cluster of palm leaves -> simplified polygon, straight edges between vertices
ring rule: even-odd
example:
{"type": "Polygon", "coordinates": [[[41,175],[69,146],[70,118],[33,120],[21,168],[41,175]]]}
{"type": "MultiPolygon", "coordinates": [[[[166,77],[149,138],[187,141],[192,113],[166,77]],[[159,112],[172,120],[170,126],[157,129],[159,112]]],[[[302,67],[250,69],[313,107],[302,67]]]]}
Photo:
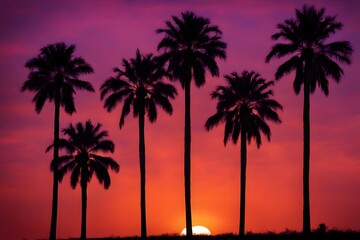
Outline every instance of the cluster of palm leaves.
{"type": "MultiPolygon", "coordinates": [[[[166,27],[158,29],[157,33],[165,35],[158,45],[159,57],[152,54],[142,54],[137,49],[135,58],[123,59],[121,68],[114,68],[115,76],[108,79],[102,84],[100,90],[105,109],[110,112],[122,103],[119,127],[123,127],[126,116],[132,111],[134,117],[138,118],[139,130],[139,140],[141,227],[141,237],[146,239],[145,168],[145,116],[152,123],[156,122],[158,106],[171,116],[173,110],[170,100],[176,98],[177,92],[172,85],[163,81],[166,78],[180,82],[185,94],[184,163],[186,219],[187,236],[192,236],[190,173],[191,169],[191,138],[190,93],[192,80],[198,88],[205,84],[205,76],[207,71],[213,76],[219,76],[219,70],[216,59],[226,59],[226,44],[222,40],[222,33],[217,25],[212,25],[209,19],[198,16],[192,12],[183,12],[180,17],[173,16],[171,21],[165,21],[166,27]]],[[[94,91],[90,83],[79,79],[80,75],[93,73],[92,67],[81,58],[72,56],[76,46],[57,43],[46,46],[40,50],[40,54],[25,64],[31,70],[22,89],[36,92],[33,101],[39,114],[47,99],[55,104],[54,129],[54,142],[47,150],[53,149],[52,170],[54,174],[52,216],[51,220],[50,239],[56,239],[56,230],[58,183],[66,173],[71,172],[70,181],[73,188],[80,182],[82,197],[82,213],[81,238],[86,240],[86,190],[93,174],[106,189],[110,186],[109,168],[118,173],[119,166],[114,159],[96,153],[113,153],[115,147],[113,142],[107,138],[107,132],[100,130],[101,124],[93,125],[90,120],[85,123],[70,124],[63,132],[67,139],[59,139],[59,118],[61,105],[69,115],[75,112],[74,97],[75,89],[94,91]],[[59,149],[65,149],[68,154],[59,156],[59,149]]],[[[267,63],[271,59],[291,55],[291,58],[280,65],[275,75],[276,80],[295,70],[294,89],[297,95],[303,85],[304,95],[304,210],[303,233],[310,233],[309,178],[310,140],[310,125],[309,120],[310,94],[319,86],[328,95],[328,77],[338,82],[344,73],[336,61],[349,64],[352,51],[350,43],[345,41],[325,43],[327,38],[342,28],[342,23],[336,22],[335,17],[325,16],[325,9],[318,10],[312,6],[305,6],[300,10],[296,10],[296,18],[287,20],[277,26],[279,31],[272,36],[272,40],[285,40],[275,44],[266,58],[267,63]]],[[[240,215],[239,234],[242,238],[245,233],[245,201],[247,145],[253,139],[260,148],[262,133],[270,142],[271,130],[266,121],[281,123],[277,110],[282,110],[282,105],[272,98],[274,82],[265,80],[258,72],[245,70],[240,74],[234,72],[224,77],[227,85],[219,86],[211,95],[217,102],[216,113],[206,121],[205,128],[209,130],[221,123],[225,123],[224,132],[224,145],[231,139],[235,145],[240,138],[241,177],[240,182],[240,215]]]]}

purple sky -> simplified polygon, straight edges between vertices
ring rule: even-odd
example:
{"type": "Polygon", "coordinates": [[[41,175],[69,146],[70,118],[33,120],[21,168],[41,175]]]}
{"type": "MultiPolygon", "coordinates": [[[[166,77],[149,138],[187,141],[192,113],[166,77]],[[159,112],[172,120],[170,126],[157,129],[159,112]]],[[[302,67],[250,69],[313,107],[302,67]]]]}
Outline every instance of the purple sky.
{"type": "MultiPolygon", "coordinates": [[[[62,41],[78,46],[74,55],[82,57],[95,68],[95,73],[83,78],[93,84],[96,93],[78,93],[75,98],[77,113],[71,116],[61,113],[61,127],[91,118],[93,122],[101,122],[116,144],[115,158],[122,167],[118,175],[111,174],[112,184],[107,192],[93,178],[88,191],[88,237],[140,235],[139,180],[137,122],[131,115],[126,119],[124,128],[120,131],[118,127],[120,112],[119,107],[109,114],[101,106],[98,88],[112,74],[112,67],[121,66],[121,59],[134,57],[137,47],[144,53],[156,53],[156,46],[162,36],[154,31],[165,26],[164,22],[186,10],[208,18],[223,31],[223,39],[228,45],[226,62],[219,61],[220,78],[207,77],[207,84],[200,89],[192,88],[192,201],[194,225],[204,225],[214,233],[237,232],[239,205],[239,145],[230,144],[225,148],[222,143],[223,125],[208,133],[203,127],[207,118],[214,113],[216,104],[209,96],[216,86],[224,83],[223,76],[234,71],[254,70],[270,81],[282,59],[265,64],[265,57],[274,43],[269,37],[276,31],[276,24],[294,16],[294,10],[306,3],[325,8],[328,15],[335,15],[345,26],[331,40],[349,40],[353,46],[352,66],[343,66],[345,74],[340,84],[330,82],[330,94],[326,98],[319,90],[311,97],[311,199],[312,229],[325,222],[329,227],[360,230],[360,114],[359,105],[360,33],[360,1],[349,1],[203,1],[165,1],[13,1],[7,0],[0,2],[0,75],[3,82],[0,93],[0,239],[31,239],[47,237],[49,232],[52,178],[49,168],[51,154],[45,154],[44,149],[52,142],[53,120],[53,106],[47,103],[40,115],[36,114],[32,102],[33,93],[20,93],[21,86],[26,79],[28,72],[24,65],[27,60],[37,55],[40,48],[50,43],[62,41]]],[[[281,125],[272,125],[272,143],[265,142],[259,151],[252,143],[248,150],[246,232],[282,231],[286,228],[300,231],[302,211],[302,95],[295,96],[292,86],[293,74],[277,81],[274,87],[275,97],[284,107],[281,125]]],[[[183,135],[184,95],[177,82],[179,96],[173,101],[174,113],[171,117],[161,112],[155,125],[146,124],[148,231],[150,235],[181,232],[185,224],[183,177],[183,135]]],[[[71,189],[67,176],[59,189],[59,206],[58,237],[77,237],[80,232],[80,191],[71,189]]]]}

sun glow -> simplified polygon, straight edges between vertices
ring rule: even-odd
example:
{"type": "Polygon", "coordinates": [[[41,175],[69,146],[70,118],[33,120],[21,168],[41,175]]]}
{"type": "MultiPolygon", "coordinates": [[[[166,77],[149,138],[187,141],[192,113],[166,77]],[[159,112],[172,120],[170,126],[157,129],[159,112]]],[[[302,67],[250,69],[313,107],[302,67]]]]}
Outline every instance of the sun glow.
{"type": "MultiPolygon", "coordinates": [[[[209,229],[203,226],[193,226],[192,229],[193,235],[207,235],[207,236],[211,235],[211,233],[209,229]]],[[[182,236],[185,236],[186,234],[186,228],[184,228],[181,233],[182,236]]]]}

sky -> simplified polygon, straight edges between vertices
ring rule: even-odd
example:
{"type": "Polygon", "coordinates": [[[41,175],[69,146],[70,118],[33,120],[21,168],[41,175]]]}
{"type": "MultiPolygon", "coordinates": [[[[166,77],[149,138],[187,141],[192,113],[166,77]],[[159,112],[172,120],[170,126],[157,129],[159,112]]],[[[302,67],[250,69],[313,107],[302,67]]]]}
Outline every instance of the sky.
{"type": "MultiPolygon", "coordinates": [[[[122,130],[118,127],[121,107],[108,114],[100,100],[99,88],[108,77],[113,76],[112,67],[121,67],[121,59],[134,57],[137,47],[144,53],[157,53],[156,46],[163,36],[156,33],[156,29],[165,27],[165,21],[187,9],[207,18],[223,32],[223,39],[227,44],[227,60],[218,62],[220,77],[206,76],[206,85],[199,89],[192,86],[192,176],[192,205],[193,225],[204,225],[214,234],[238,233],[239,213],[240,146],[231,143],[223,147],[223,124],[208,133],[203,124],[215,111],[216,102],[211,100],[210,94],[217,86],[225,83],[223,76],[235,71],[252,70],[259,72],[265,79],[272,80],[277,67],[284,60],[274,60],[267,64],[265,58],[274,43],[270,37],[276,30],[276,25],[294,16],[295,9],[306,3],[326,8],[326,15],[335,15],[345,27],[329,40],[346,40],[351,42],[354,49],[351,66],[342,66],[345,74],[340,84],[330,81],[330,93],[327,98],[319,89],[311,97],[311,151],[310,188],[312,229],[324,222],[329,228],[360,230],[360,111],[359,107],[360,31],[360,2],[355,0],[273,1],[212,0],[208,1],[173,0],[137,1],[84,1],[22,1],[2,0],[0,4],[0,136],[0,239],[32,239],[47,238],[49,231],[51,212],[52,175],[49,169],[51,153],[45,153],[45,148],[52,142],[54,106],[47,103],[40,114],[36,114],[32,101],[33,93],[21,93],[20,89],[29,72],[24,66],[25,62],[39,53],[39,49],[48,44],[62,41],[76,46],[75,56],[81,56],[95,69],[95,73],[81,78],[92,83],[96,93],[78,92],[75,99],[77,112],[70,116],[61,111],[61,129],[72,123],[89,120],[102,123],[116,147],[113,157],[122,166],[118,174],[111,172],[111,187],[106,191],[94,178],[88,187],[88,237],[127,236],[140,235],[140,175],[138,155],[138,122],[130,114],[126,119],[122,130]]],[[[293,75],[287,75],[274,84],[274,97],[285,107],[281,113],[282,125],[270,124],[272,131],[271,143],[265,140],[259,150],[253,142],[248,147],[246,210],[246,231],[259,232],[293,230],[301,230],[302,224],[302,94],[296,96],[292,87],[293,75]]],[[[173,115],[169,116],[160,111],[156,124],[145,123],[146,147],[146,175],[147,223],[149,235],[180,233],[185,224],[183,160],[184,94],[178,82],[174,84],[180,94],[172,102],[174,109],[173,115]]],[[[72,189],[67,175],[59,186],[58,238],[78,237],[80,233],[81,203],[80,188],[72,189]]]]}

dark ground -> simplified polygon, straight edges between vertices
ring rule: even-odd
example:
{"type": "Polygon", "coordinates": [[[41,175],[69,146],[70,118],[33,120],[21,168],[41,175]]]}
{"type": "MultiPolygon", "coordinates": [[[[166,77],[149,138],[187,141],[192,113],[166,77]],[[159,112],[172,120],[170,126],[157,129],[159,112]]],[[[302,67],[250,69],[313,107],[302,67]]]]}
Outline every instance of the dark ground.
{"type": "MultiPolygon", "coordinates": [[[[244,240],[360,240],[360,232],[350,231],[343,231],[332,230],[325,232],[314,232],[309,236],[305,236],[300,233],[287,231],[282,233],[271,233],[273,232],[265,233],[247,233],[244,240]]],[[[192,240],[238,240],[240,236],[232,234],[221,234],[223,235],[209,236],[194,236],[192,240]]],[[[151,240],[157,240],[161,239],[168,240],[186,240],[186,237],[181,236],[177,235],[163,235],[161,236],[151,236],[146,239],[151,240]]],[[[140,240],[140,237],[111,237],[109,238],[90,238],[87,240],[140,240]]],[[[77,240],[77,238],[72,238],[68,240],[77,240]]]]}

